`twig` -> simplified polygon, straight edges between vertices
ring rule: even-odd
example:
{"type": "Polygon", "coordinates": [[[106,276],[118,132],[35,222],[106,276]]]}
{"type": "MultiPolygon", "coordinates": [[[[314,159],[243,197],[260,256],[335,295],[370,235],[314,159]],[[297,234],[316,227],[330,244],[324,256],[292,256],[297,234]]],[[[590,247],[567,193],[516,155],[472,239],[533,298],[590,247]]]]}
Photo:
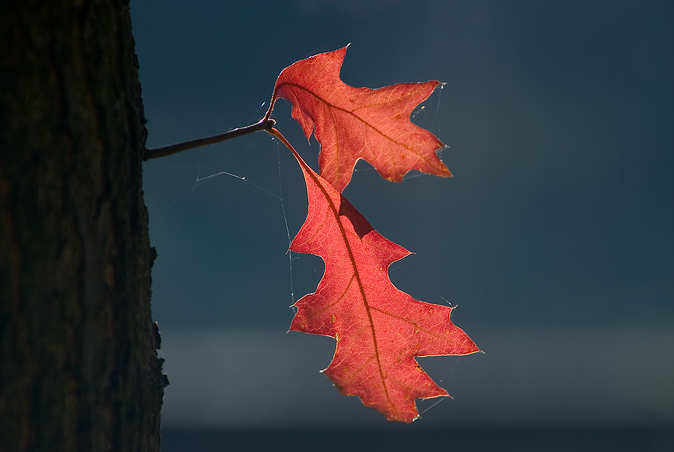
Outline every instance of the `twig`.
{"type": "Polygon", "coordinates": [[[275,122],[273,119],[266,117],[257,123],[236,129],[220,134],[165,146],[157,148],[145,150],[144,160],[158,158],[167,156],[187,150],[199,147],[222,142],[231,139],[259,131],[264,131],[271,132],[275,122]]]}

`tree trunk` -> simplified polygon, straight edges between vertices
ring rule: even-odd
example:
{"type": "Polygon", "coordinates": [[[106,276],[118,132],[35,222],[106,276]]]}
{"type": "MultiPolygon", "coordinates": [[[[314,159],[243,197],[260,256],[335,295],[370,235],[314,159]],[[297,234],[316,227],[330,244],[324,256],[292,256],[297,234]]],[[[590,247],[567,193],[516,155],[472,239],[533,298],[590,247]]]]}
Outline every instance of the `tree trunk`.
{"type": "Polygon", "coordinates": [[[4,451],[159,451],[160,406],[166,381],[156,351],[159,345],[150,312],[152,250],[149,245],[146,209],[142,197],[142,157],[146,136],[131,26],[128,1],[101,0],[37,1],[4,2],[0,18],[0,448],[4,451]]]}

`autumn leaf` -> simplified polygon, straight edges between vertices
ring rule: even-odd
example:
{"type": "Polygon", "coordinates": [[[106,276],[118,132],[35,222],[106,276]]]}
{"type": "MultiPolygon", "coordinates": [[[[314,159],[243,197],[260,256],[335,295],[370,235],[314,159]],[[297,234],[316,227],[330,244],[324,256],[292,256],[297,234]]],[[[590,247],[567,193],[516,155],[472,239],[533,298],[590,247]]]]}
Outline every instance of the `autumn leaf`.
{"type": "Polygon", "coordinates": [[[315,293],[304,296],[294,304],[297,310],[289,330],[334,337],[337,342],[335,354],[331,363],[324,371],[342,394],[359,396],[364,405],[378,410],[389,420],[412,422],[418,415],[414,399],[447,396],[447,392],[436,384],[421,368],[414,356],[465,355],[479,351],[473,341],[449,320],[453,308],[419,301],[396,288],[389,279],[388,268],[390,264],[410,254],[407,250],[381,236],[353,206],[330,184],[307,165],[276,129],[271,132],[289,147],[301,166],[306,183],[309,204],[307,218],[291,245],[291,251],[319,255],[325,261],[325,273],[315,293]]]}
{"type": "Polygon", "coordinates": [[[285,98],[293,104],[292,115],[300,124],[308,140],[313,130],[321,146],[319,161],[321,175],[340,192],[348,185],[357,160],[363,159],[370,163],[384,178],[398,183],[408,171],[415,170],[443,177],[451,176],[450,172],[435,152],[445,145],[430,132],[412,123],[409,118],[412,110],[429,96],[438,85],[437,80],[423,83],[403,83],[376,89],[351,87],[340,80],[340,71],[346,52],[346,47],[334,51],[320,54],[297,62],[283,70],[276,81],[271,104],[267,115],[268,119],[277,98],[285,98]]]}

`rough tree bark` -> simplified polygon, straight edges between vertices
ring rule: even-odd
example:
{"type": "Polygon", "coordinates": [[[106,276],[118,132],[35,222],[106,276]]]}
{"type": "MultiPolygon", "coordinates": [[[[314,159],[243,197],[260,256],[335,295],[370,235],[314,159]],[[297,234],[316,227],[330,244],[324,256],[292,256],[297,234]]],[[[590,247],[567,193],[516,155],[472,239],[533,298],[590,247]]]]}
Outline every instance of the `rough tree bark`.
{"type": "Polygon", "coordinates": [[[146,209],[142,197],[141,164],[145,141],[144,118],[127,0],[61,0],[57,1],[25,0],[3,4],[0,20],[0,448],[4,451],[159,451],[160,406],[165,382],[156,350],[159,346],[150,315],[150,288],[153,253],[149,244],[146,209]]]}

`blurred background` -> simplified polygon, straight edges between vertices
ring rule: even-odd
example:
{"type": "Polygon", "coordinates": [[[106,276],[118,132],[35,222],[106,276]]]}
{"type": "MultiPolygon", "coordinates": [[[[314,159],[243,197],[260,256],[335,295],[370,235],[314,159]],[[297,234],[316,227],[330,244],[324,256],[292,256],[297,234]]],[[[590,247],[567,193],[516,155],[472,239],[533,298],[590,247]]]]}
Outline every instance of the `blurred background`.
{"type": "MultiPolygon", "coordinates": [[[[343,81],[358,88],[435,79],[447,83],[413,113],[414,122],[432,131],[449,146],[441,155],[454,176],[451,180],[411,173],[400,185],[387,182],[362,161],[344,194],[381,234],[415,253],[390,267],[393,282],[414,297],[431,303],[459,305],[452,317],[486,354],[420,359],[421,364],[454,398],[418,402],[422,418],[411,425],[390,424],[355,398],[342,397],[319,371],[328,365],[334,351],[333,339],[287,332],[293,313],[289,305],[316,287],[324,268],[318,257],[286,253],[306,214],[306,195],[300,170],[288,151],[264,132],[144,163],[144,177],[152,243],[159,253],[153,271],[153,313],[163,336],[161,352],[169,378],[163,413],[163,450],[412,450],[672,450],[674,439],[674,192],[673,2],[668,1],[569,0],[564,2],[423,0],[155,1],[130,2],[150,148],[209,135],[257,122],[264,114],[278,73],[297,60],[351,43],[341,72],[343,81]]],[[[280,130],[315,169],[319,149],[314,139],[308,144],[285,101],[280,101],[273,115],[280,130]]]]}

